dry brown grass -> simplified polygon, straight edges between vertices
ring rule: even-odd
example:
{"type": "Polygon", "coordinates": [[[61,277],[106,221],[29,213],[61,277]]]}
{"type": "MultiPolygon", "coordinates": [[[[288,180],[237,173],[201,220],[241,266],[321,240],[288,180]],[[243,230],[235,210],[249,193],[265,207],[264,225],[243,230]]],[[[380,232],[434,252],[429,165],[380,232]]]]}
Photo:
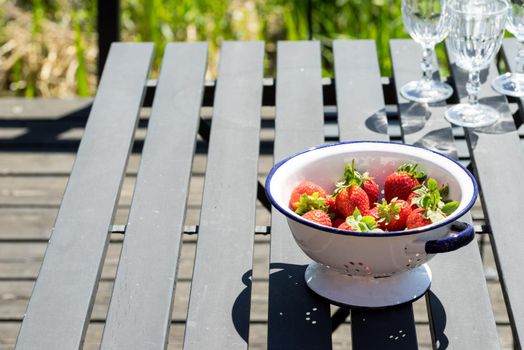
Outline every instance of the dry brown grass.
{"type": "MultiPolygon", "coordinates": [[[[3,14],[0,22],[3,26],[3,38],[0,42],[0,85],[2,94],[13,95],[20,95],[20,91],[30,91],[25,95],[32,95],[70,97],[78,95],[76,75],[79,63],[75,46],[75,34],[72,28],[72,18],[63,18],[61,22],[57,23],[42,18],[41,24],[41,31],[37,32],[33,31],[33,21],[32,14],[5,0],[0,0],[0,4],[3,14]],[[33,88],[27,89],[33,83],[33,88]],[[12,79],[18,75],[18,79],[12,79]]],[[[94,34],[84,33],[82,40],[86,41],[84,54],[88,75],[89,90],[92,94],[95,90],[96,78],[96,65],[97,49],[94,34]]]]}

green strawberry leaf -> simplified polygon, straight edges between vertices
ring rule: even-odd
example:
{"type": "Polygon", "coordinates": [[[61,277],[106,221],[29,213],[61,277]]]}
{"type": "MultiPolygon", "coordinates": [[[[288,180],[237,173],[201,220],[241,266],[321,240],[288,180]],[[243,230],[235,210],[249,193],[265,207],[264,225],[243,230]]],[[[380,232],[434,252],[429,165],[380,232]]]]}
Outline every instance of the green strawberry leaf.
{"type": "Polygon", "coordinates": [[[377,226],[377,224],[374,218],[370,216],[366,216],[362,217],[362,222],[366,225],[369,230],[371,230],[377,226]]]}
{"type": "Polygon", "coordinates": [[[428,196],[423,196],[420,202],[420,206],[423,208],[429,208],[431,203],[431,198],[428,196]]]}
{"type": "Polygon", "coordinates": [[[459,202],[455,201],[451,201],[453,202],[449,202],[444,205],[441,210],[446,216],[448,216],[452,213],[458,208],[459,204],[459,202]]]}
{"type": "Polygon", "coordinates": [[[335,191],[333,197],[334,199],[341,192],[345,189],[353,185],[361,187],[365,180],[370,179],[368,173],[362,174],[358,172],[355,168],[355,160],[353,159],[351,163],[347,163],[344,170],[343,179],[337,182],[335,191]]]}
{"type": "Polygon", "coordinates": [[[427,180],[427,186],[430,191],[436,191],[437,189],[437,181],[435,179],[431,178],[427,180]]]}
{"type": "Polygon", "coordinates": [[[431,210],[427,210],[423,216],[431,220],[432,223],[435,223],[443,220],[444,218],[445,220],[445,215],[444,215],[439,211],[431,210]]]}
{"type": "Polygon", "coordinates": [[[352,215],[346,218],[346,223],[353,228],[358,232],[363,232],[378,231],[382,232],[383,231],[377,228],[377,223],[373,217],[369,216],[362,216],[357,207],[355,209],[352,215]]]}
{"type": "Polygon", "coordinates": [[[441,198],[445,200],[449,194],[449,186],[447,185],[443,185],[439,190],[441,197],[441,198]]]}
{"type": "Polygon", "coordinates": [[[397,203],[397,196],[391,200],[389,205],[385,199],[382,199],[382,203],[377,205],[377,215],[379,218],[379,222],[386,222],[388,225],[393,217],[397,221],[400,217],[400,213],[402,209],[402,205],[397,203]]]}
{"type": "Polygon", "coordinates": [[[417,172],[413,175],[411,176],[416,179],[420,182],[422,182],[426,179],[427,175],[422,171],[418,171],[420,172],[417,172]]]}
{"type": "Polygon", "coordinates": [[[417,181],[422,182],[426,179],[426,175],[424,171],[418,171],[417,169],[418,165],[417,163],[411,164],[413,163],[405,163],[396,170],[399,172],[404,172],[408,174],[413,178],[419,180],[417,181]]]}
{"type": "Polygon", "coordinates": [[[295,210],[295,214],[302,215],[306,213],[311,210],[318,209],[322,210],[326,212],[328,211],[328,207],[326,203],[326,199],[320,196],[319,192],[315,192],[311,195],[303,193],[300,197],[299,201],[293,204],[298,208],[295,210]]]}
{"type": "Polygon", "coordinates": [[[438,207],[438,205],[441,200],[440,194],[438,190],[436,190],[431,193],[431,203],[433,207],[438,207]]]}

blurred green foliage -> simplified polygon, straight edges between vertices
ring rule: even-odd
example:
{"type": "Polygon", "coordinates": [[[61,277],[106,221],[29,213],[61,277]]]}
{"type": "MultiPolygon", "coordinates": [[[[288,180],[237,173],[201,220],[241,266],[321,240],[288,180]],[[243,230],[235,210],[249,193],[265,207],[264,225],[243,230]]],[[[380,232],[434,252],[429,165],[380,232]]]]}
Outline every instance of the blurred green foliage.
{"type": "MultiPolygon", "coordinates": [[[[174,0],[161,1],[157,0],[124,0],[122,4],[122,20],[123,38],[130,40],[155,41],[157,52],[162,52],[166,42],[173,40],[204,40],[209,42],[211,56],[215,58],[221,40],[250,40],[257,39],[266,41],[268,58],[267,75],[273,74],[275,46],[277,40],[309,40],[308,0],[254,0],[250,1],[174,0]]],[[[384,75],[391,75],[388,42],[390,38],[408,37],[403,30],[400,8],[400,0],[337,0],[331,1],[311,0],[313,39],[321,41],[325,75],[331,75],[333,61],[331,48],[333,39],[348,38],[376,39],[382,71],[384,75]]]]}
{"type": "MultiPolygon", "coordinates": [[[[332,76],[333,59],[332,52],[332,40],[344,38],[376,39],[382,75],[391,76],[388,39],[407,37],[403,29],[400,8],[400,0],[335,0],[329,1],[311,0],[311,29],[308,19],[308,0],[230,0],[224,1],[204,0],[121,0],[121,41],[153,41],[156,45],[155,70],[157,72],[165,44],[171,41],[207,41],[209,45],[210,78],[214,77],[218,60],[220,43],[225,40],[264,40],[266,44],[266,75],[270,76],[274,74],[276,44],[277,40],[308,40],[310,29],[313,34],[313,39],[321,42],[325,76],[332,76]]],[[[43,33],[44,21],[66,24],[73,34],[71,44],[76,50],[75,92],[83,96],[95,93],[91,78],[96,73],[90,58],[84,56],[90,45],[96,45],[96,0],[75,1],[59,0],[7,0],[31,14],[34,33],[43,33]]],[[[39,75],[34,72],[27,75],[22,58],[19,63],[10,66],[10,80],[25,79],[27,83],[16,93],[28,96],[40,95],[36,81],[39,75]]],[[[7,40],[0,29],[0,46],[7,40]]]]}

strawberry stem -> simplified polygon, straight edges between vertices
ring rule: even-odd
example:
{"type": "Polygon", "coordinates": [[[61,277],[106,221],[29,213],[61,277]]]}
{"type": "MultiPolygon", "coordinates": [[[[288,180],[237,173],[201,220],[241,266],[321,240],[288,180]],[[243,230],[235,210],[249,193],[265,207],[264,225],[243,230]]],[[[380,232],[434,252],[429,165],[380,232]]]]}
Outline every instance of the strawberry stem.
{"type": "Polygon", "coordinates": [[[334,193],[333,197],[335,197],[342,191],[350,186],[355,185],[361,187],[363,183],[368,177],[367,173],[363,174],[359,173],[355,168],[355,160],[353,159],[351,163],[346,163],[343,178],[342,180],[337,182],[336,187],[337,187],[334,193]]]}

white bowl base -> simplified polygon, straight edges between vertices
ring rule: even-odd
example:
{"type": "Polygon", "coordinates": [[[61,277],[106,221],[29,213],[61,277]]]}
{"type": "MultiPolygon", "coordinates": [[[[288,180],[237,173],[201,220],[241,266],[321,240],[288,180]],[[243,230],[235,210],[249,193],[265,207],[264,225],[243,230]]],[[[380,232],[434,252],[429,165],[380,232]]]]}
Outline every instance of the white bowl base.
{"type": "Polygon", "coordinates": [[[353,276],[348,276],[337,272],[318,263],[311,263],[307,268],[305,274],[306,284],[317,294],[337,304],[360,307],[373,308],[377,308],[397,305],[416,300],[428,290],[431,283],[432,277],[429,267],[425,264],[411,270],[388,277],[380,278],[353,276]]]}

